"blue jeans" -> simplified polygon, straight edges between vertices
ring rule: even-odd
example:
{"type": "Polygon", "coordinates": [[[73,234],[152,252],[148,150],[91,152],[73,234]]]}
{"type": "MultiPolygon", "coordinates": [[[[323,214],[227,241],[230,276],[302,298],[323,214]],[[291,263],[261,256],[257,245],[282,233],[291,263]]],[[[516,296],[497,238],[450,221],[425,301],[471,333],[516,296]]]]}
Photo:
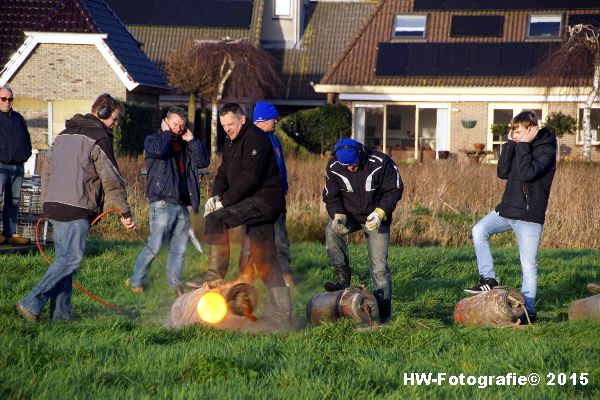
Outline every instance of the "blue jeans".
{"type": "Polygon", "coordinates": [[[24,299],[20,301],[21,306],[27,309],[35,315],[39,315],[48,301],[50,301],[50,318],[54,320],[70,320],[72,316],[71,298],[72,290],[72,277],[84,256],[89,224],[87,219],[64,222],[50,220],[53,226],[53,234],[56,259],[42,278],[24,299]]]}
{"type": "Polygon", "coordinates": [[[522,269],[522,286],[521,291],[525,298],[526,304],[526,308],[529,313],[535,312],[534,306],[537,287],[537,254],[543,230],[543,224],[505,218],[500,216],[497,211],[492,211],[478,222],[472,229],[473,241],[476,254],[479,273],[484,277],[491,277],[498,280],[495,272],[494,267],[491,249],[489,243],[490,236],[494,234],[511,230],[515,233],[519,249],[520,260],[522,269]]]}
{"type": "Polygon", "coordinates": [[[0,163],[0,203],[2,203],[2,209],[3,235],[8,238],[16,233],[16,222],[23,178],[24,176],[24,164],[17,165],[0,163]]]}
{"type": "MultiPolygon", "coordinates": [[[[368,242],[368,253],[371,276],[374,283],[375,290],[382,289],[384,299],[391,299],[392,289],[392,282],[391,273],[387,263],[388,249],[390,237],[390,225],[381,225],[377,231],[371,231],[367,230],[349,215],[347,225],[351,233],[362,230],[367,238],[368,242]]],[[[350,267],[347,246],[348,238],[348,234],[341,235],[333,231],[332,226],[332,220],[330,220],[326,227],[326,248],[330,263],[334,268],[343,266],[350,267]]]]}
{"type": "Polygon", "coordinates": [[[150,234],[147,240],[146,245],[138,257],[135,265],[133,274],[130,278],[130,286],[135,287],[142,286],[149,267],[153,259],[159,252],[165,239],[170,240],[170,245],[167,263],[167,279],[169,287],[175,287],[180,284],[182,267],[188,239],[188,233],[190,225],[189,214],[186,206],[170,204],[162,200],[150,203],[150,234]]]}

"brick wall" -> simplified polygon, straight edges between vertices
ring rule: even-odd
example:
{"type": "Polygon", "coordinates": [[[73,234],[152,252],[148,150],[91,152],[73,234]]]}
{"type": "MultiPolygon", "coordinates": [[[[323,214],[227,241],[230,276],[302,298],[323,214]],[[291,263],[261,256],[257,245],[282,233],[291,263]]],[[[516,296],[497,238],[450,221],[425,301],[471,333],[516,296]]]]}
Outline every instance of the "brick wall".
{"type": "Polygon", "coordinates": [[[107,92],[123,100],[126,95],[126,88],[94,45],[39,44],[8,84],[14,91],[16,96],[43,99],[94,99],[100,94],[107,92]]]}
{"type": "Polygon", "coordinates": [[[450,151],[453,153],[460,153],[461,150],[474,150],[473,143],[480,143],[487,144],[487,134],[489,126],[487,122],[488,116],[488,108],[487,103],[481,102],[462,102],[460,103],[452,103],[450,109],[451,116],[450,135],[450,151]],[[471,128],[465,128],[462,124],[462,120],[473,120],[477,121],[475,127],[471,128]]]}

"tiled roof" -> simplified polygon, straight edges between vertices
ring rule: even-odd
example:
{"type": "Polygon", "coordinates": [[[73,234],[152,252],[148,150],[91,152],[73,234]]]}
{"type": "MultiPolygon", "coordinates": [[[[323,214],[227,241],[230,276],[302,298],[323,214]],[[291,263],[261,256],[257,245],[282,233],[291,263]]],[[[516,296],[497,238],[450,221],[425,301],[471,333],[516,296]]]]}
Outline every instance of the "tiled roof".
{"type": "Polygon", "coordinates": [[[5,65],[12,54],[24,41],[23,31],[40,31],[86,33],[107,33],[106,43],[131,78],[143,86],[159,88],[166,88],[167,84],[155,65],[151,62],[141,49],[137,42],[103,0],[1,0],[0,5],[0,66],[5,65]]]}
{"type": "Polygon", "coordinates": [[[376,7],[376,1],[365,1],[363,2],[312,2],[308,5],[304,32],[299,49],[269,49],[269,52],[273,55],[281,69],[283,82],[286,88],[285,99],[324,99],[324,95],[315,92],[310,83],[319,81],[340,52],[352,39],[359,26],[376,7]]]}
{"type": "MultiPolygon", "coordinates": [[[[391,37],[395,15],[412,13],[413,0],[381,0],[378,8],[357,34],[355,39],[339,56],[336,62],[321,79],[320,84],[343,85],[406,86],[536,86],[536,80],[529,76],[499,77],[434,77],[413,76],[397,77],[376,77],[375,68],[379,43],[394,42],[391,37]]],[[[441,11],[428,13],[427,36],[423,41],[439,43],[446,42],[522,42],[526,40],[527,22],[530,11],[441,11]],[[453,37],[449,35],[452,15],[505,15],[504,31],[502,37],[453,37]]],[[[566,12],[567,16],[571,14],[597,14],[600,9],[592,10],[577,10],[566,12]]]]}
{"type": "Polygon", "coordinates": [[[248,29],[197,28],[191,27],[128,25],[127,28],[143,46],[144,51],[160,70],[164,72],[166,62],[171,51],[178,48],[187,41],[198,39],[202,40],[213,39],[220,39],[226,37],[233,39],[238,39],[248,37],[250,33],[248,29]]]}
{"type": "Polygon", "coordinates": [[[163,88],[168,86],[163,76],[142,50],[139,44],[127,30],[118,18],[103,0],[63,0],[50,15],[42,27],[42,30],[53,31],[107,33],[106,42],[116,57],[133,80],[144,86],[163,88]]]}
{"type": "MultiPolygon", "coordinates": [[[[258,44],[260,36],[261,24],[264,4],[264,0],[254,0],[250,26],[245,28],[235,27],[180,26],[162,25],[158,25],[154,24],[149,21],[144,24],[127,24],[127,28],[140,43],[143,47],[144,51],[160,70],[164,73],[167,59],[171,51],[178,48],[187,41],[194,40],[205,40],[214,39],[216,40],[228,37],[233,40],[237,39],[246,38],[252,43],[258,44]]],[[[177,7],[176,3],[173,7],[177,7]]]]}
{"type": "Polygon", "coordinates": [[[48,15],[58,3],[58,0],[0,0],[0,68],[6,64],[15,50],[22,44],[25,38],[22,31],[30,31],[38,29],[44,17],[48,15]]]}

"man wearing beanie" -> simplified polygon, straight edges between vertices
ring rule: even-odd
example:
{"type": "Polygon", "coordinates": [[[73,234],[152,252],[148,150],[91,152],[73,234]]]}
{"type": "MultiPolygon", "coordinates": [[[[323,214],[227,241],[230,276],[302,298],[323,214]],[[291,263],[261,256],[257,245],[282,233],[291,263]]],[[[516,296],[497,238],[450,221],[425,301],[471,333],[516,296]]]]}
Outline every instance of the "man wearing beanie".
{"type": "Polygon", "coordinates": [[[2,209],[2,219],[3,231],[0,235],[0,243],[24,245],[29,243],[29,239],[22,237],[16,233],[16,224],[22,183],[24,175],[24,164],[32,154],[30,135],[23,117],[12,109],[14,98],[12,90],[7,87],[0,87],[0,209],[2,209]]]}
{"type": "MultiPolygon", "coordinates": [[[[276,163],[279,169],[279,174],[283,191],[287,195],[288,188],[287,173],[282,146],[274,131],[278,118],[277,110],[273,104],[265,101],[260,101],[256,103],[253,114],[253,119],[254,125],[262,130],[270,140],[273,148],[276,163]]],[[[286,213],[281,213],[274,225],[275,235],[275,255],[287,286],[294,287],[294,280],[290,265],[291,258],[289,248],[289,240],[286,225],[286,213]]],[[[240,258],[240,268],[244,267],[249,256],[249,238],[245,235],[242,254],[240,258]]]]}
{"type": "Polygon", "coordinates": [[[337,278],[337,282],[326,282],[324,286],[327,291],[337,291],[350,287],[351,273],[347,247],[348,234],[362,230],[367,238],[370,269],[375,289],[374,294],[378,302],[380,321],[385,324],[391,316],[392,281],[387,259],[392,214],[403,193],[403,183],[396,165],[386,154],[368,149],[354,139],[346,138],[337,142],[334,147],[332,157],[326,168],[326,181],[323,197],[330,220],[326,227],[326,247],[330,263],[334,268],[337,278]]]}

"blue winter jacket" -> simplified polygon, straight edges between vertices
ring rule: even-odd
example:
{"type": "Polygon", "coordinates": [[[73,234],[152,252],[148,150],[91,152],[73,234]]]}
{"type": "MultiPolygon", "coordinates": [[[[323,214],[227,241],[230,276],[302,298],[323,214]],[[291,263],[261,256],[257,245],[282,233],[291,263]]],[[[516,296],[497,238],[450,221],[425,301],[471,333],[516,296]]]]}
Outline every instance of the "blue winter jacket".
{"type": "MultiPolygon", "coordinates": [[[[181,196],[179,192],[179,178],[175,156],[171,149],[171,143],[173,135],[170,131],[160,132],[146,136],[144,143],[144,151],[147,170],[147,197],[150,202],[162,200],[172,204],[180,204],[181,196]]],[[[210,159],[205,148],[197,138],[193,138],[190,142],[185,142],[183,151],[185,166],[185,176],[192,208],[197,214],[200,204],[200,194],[197,173],[197,168],[205,168],[209,166],[210,159]]]]}

